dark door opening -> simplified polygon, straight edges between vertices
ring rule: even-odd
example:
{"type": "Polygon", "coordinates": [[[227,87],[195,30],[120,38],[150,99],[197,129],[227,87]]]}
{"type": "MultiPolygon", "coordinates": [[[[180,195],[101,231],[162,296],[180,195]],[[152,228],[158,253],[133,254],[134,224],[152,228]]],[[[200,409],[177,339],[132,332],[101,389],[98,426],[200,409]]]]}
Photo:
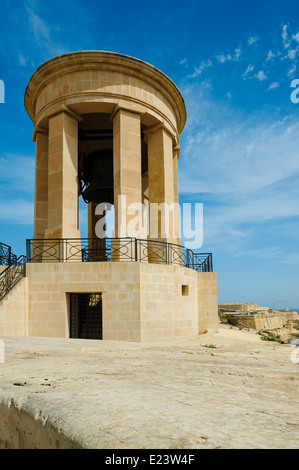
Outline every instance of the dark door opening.
{"type": "Polygon", "coordinates": [[[93,339],[102,340],[102,294],[70,294],[70,338],[85,339],[93,339]]]}

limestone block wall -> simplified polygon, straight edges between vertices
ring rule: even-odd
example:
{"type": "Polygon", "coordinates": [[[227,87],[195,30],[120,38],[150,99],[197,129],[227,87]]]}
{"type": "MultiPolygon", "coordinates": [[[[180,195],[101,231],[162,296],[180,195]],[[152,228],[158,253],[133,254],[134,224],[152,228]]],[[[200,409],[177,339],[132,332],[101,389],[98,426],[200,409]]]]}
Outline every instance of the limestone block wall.
{"type": "Polygon", "coordinates": [[[255,319],[256,329],[257,331],[262,330],[275,329],[279,329],[283,328],[283,322],[281,318],[280,318],[276,315],[255,315],[255,319]]]}
{"type": "Polygon", "coordinates": [[[239,315],[235,317],[238,321],[238,324],[242,326],[254,329],[256,328],[255,316],[253,315],[239,315]]]}
{"type": "Polygon", "coordinates": [[[198,328],[200,333],[202,333],[206,330],[211,329],[217,332],[219,327],[218,306],[217,281],[217,273],[198,273],[197,278],[198,307],[198,312],[200,312],[198,320],[199,322],[198,328]]]}
{"type": "Polygon", "coordinates": [[[26,276],[0,304],[0,336],[27,336],[68,338],[70,334],[70,293],[102,293],[103,340],[143,341],[196,335],[208,329],[218,330],[217,288],[216,274],[210,273],[198,273],[188,268],[147,263],[123,262],[113,262],[109,263],[37,263],[27,264],[26,276]]]}
{"type": "Polygon", "coordinates": [[[159,109],[163,115],[167,117],[170,122],[177,122],[170,105],[161,92],[153,85],[145,82],[142,78],[138,78],[125,73],[101,70],[86,70],[78,71],[60,76],[55,80],[45,86],[40,93],[36,105],[36,111],[37,115],[49,102],[56,102],[63,97],[67,102],[68,105],[73,105],[81,100],[77,98],[81,94],[86,95],[86,101],[91,100],[99,100],[102,94],[121,100],[121,104],[126,104],[127,100],[135,102],[135,109],[139,111],[144,111],[140,103],[144,103],[147,107],[159,109]]]}
{"type": "Polygon", "coordinates": [[[178,266],[170,266],[155,264],[149,264],[143,263],[141,266],[141,316],[142,340],[147,340],[170,337],[189,336],[198,334],[198,324],[197,272],[178,266]]]}
{"type": "Polygon", "coordinates": [[[139,268],[138,263],[39,263],[28,265],[27,274],[30,280],[29,311],[29,336],[69,337],[69,293],[103,293],[103,340],[140,341],[139,312],[139,268]]]}
{"type": "Polygon", "coordinates": [[[29,284],[27,278],[23,278],[8,294],[0,303],[0,336],[27,336],[28,332],[28,310],[29,290],[28,288],[29,284]]]}

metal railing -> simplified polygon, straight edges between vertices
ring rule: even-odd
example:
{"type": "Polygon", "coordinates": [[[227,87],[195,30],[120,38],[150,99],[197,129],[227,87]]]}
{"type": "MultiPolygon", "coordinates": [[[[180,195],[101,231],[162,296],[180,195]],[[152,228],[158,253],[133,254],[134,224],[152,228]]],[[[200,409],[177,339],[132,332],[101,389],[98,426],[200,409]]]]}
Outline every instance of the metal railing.
{"type": "Polygon", "coordinates": [[[213,272],[213,258],[211,253],[202,253],[204,254],[198,253],[194,253],[194,269],[199,272],[213,272]]]}
{"type": "Polygon", "coordinates": [[[26,253],[27,262],[33,263],[42,262],[108,262],[113,261],[134,262],[147,262],[171,265],[178,265],[196,270],[198,272],[213,272],[212,253],[204,253],[198,254],[182,246],[161,241],[130,238],[118,238],[92,239],[84,238],[82,239],[67,239],[27,240],[26,253]]]}
{"type": "Polygon", "coordinates": [[[23,256],[18,257],[20,258],[15,259],[13,264],[9,265],[0,275],[0,302],[13,288],[25,275],[26,263],[27,259],[23,256]]]}
{"type": "Polygon", "coordinates": [[[11,248],[11,247],[3,243],[0,243],[0,265],[4,266],[8,266],[16,262],[17,260],[17,256],[12,253],[11,248]]]}

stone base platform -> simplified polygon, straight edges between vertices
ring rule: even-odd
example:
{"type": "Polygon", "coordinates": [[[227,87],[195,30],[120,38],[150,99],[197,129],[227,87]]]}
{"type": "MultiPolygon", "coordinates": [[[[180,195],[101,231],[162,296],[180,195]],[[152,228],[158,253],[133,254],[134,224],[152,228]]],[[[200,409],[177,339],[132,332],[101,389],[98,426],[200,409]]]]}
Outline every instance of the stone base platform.
{"type": "Polygon", "coordinates": [[[0,303],[0,336],[16,336],[69,338],[71,329],[70,296],[75,293],[101,294],[102,306],[101,323],[104,340],[135,341],[150,341],[159,339],[192,336],[210,329],[218,330],[217,273],[200,272],[180,266],[138,262],[96,262],[80,263],[69,262],[65,263],[30,263],[26,265],[26,276],[0,303]]]}
{"type": "Polygon", "coordinates": [[[200,336],[143,343],[58,339],[22,338],[2,338],[5,346],[5,363],[0,365],[0,447],[22,449],[42,448],[137,449],[298,448],[299,428],[298,366],[290,361],[291,346],[262,342],[257,334],[221,327],[219,333],[200,336]]]}

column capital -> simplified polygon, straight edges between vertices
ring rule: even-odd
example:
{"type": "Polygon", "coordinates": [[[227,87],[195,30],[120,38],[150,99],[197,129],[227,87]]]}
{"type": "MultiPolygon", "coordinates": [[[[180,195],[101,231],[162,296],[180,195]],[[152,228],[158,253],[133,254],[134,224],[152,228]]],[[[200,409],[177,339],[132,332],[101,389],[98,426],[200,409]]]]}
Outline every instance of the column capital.
{"type": "Polygon", "coordinates": [[[67,115],[69,117],[79,122],[83,120],[82,116],[76,112],[68,106],[64,104],[62,106],[57,109],[51,114],[48,117],[49,120],[54,117],[62,113],[67,115]]]}
{"type": "Polygon", "coordinates": [[[37,134],[46,134],[44,135],[48,134],[48,129],[46,128],[42,128],[44,127],[36,126],[38,127],[34,127],[32,139],[33,142],[36,142],[37,134]]]}
{"type": "Polygon", "coordinates": [[[176,136],[165,124],[165,122],[161,122],[157,124],[148,128],[143,131],[145,135],[149,135],[151,134],[158,133],[161,131],[165,131],[175,142],[175,146],[177,141],[176,136]]]}
{"type": "Polygon", "coordinates": [[[175,158],[179,159],[180,157],[180,145],[176,144],[178,145],[174,145],[173,147],[173,151],[174,157],[175,158]]]}
{"type": "Polygon", "coordinates": [[[137,115],[141,117],[144,113],[141,113],[137,111],[131,109],[123,106],[116,105],[114,110],[111,115],[109,119],[111,121],[113,121],[116,116],[118,113],[118,112],[122,111],[133,114],[137,115]]]}

